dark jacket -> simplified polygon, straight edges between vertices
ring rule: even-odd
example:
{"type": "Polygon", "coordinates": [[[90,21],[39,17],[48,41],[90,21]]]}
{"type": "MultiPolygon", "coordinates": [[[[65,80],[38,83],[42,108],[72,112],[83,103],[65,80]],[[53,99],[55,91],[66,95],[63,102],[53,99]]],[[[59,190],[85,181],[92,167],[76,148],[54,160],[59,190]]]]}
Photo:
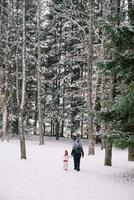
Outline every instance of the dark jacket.
{"type": "Polygon", "coordinates": [[[73,145],[71,155],[73,156],[77,155],[84,156],[84,153],[82,145],[79,140],[76,140],[73,145]]]}

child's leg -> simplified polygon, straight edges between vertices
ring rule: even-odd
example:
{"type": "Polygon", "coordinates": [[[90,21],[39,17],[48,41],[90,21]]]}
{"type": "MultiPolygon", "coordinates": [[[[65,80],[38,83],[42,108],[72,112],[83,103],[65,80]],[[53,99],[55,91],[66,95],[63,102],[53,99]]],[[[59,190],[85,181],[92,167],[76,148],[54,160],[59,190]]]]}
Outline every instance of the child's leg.
{"type": "Polygon", "coordinates": [[[68,162],[66,162],[66,170],[68,170],[68,162]]]}
{"type": "Polygon", "coordinates": [[[68,170],[68,162],[64,162],[64,168],[63,166],[64,170],[68,170]]]}
{"type": "Polygon", "coordinates": [[[66,162],[63,162],[63,168],[65,171],[66,167],[66,162]]]}

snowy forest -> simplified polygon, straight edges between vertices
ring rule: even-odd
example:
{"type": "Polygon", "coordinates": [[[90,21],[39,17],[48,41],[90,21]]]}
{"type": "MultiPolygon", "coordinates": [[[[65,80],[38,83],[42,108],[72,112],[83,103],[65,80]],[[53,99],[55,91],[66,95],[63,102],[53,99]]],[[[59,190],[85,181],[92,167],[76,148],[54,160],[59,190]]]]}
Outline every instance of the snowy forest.
{"type": "Polygon", "coordinates": [[[72,138],[76,135],[89,140],[88,155],[95,155],[95,143],[99,141],[102,149],[105,148],[105,165],[111,165],[112,145],[122,148],[128,148],[128,160],[134,161],[134,4],[133,0],[48,0],[1,0],[0,3],[0,128],[0,135],[3,141],[9,139],[9,135],[15,136],[19,135],[20,140],[21,158],[26,160],[26,151],[25,136],[36,135],[39,137],[39,144],[43,145],[45,142],[44,136],[53,136],[58,140],[62,137],[72,138]]]}
{"type": "Polygon", "coordinates": [[[134,160],[134,0],[0,0],[0,139],[0,157],[1,161],[0,168],[0,200],[95,200],[133,200],[134,196],[134,162],[129,162],[134,160]],[[81,169],[78,173],[73,170],[72,158],[74,155],[70,152],[72,145],[76,138],[82,141],[83,149],[81,161],[81,169]],[[64,172],[62,165],[62,156],[68,156],[69,164],[64,172]]]}

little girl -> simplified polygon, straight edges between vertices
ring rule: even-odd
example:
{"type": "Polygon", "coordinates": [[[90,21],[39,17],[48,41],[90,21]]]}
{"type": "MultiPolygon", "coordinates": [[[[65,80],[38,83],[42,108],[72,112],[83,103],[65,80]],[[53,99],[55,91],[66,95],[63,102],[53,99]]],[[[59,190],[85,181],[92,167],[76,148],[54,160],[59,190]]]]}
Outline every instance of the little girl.
{"type": "Polygon", "coordinates": [[[68,151],[66,149],[63,157],[63,169],[67,171],[68,169],[68,163],[70,156],[68,155],[68,151]]]}

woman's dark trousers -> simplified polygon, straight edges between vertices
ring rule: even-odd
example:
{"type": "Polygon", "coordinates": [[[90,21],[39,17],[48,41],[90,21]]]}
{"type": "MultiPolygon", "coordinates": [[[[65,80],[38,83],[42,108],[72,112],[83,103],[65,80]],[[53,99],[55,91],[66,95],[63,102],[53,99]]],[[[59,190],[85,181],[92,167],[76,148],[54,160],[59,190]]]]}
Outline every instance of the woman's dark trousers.
{"type": "Polygon", "coordinates": [[[74,154],[74,169],[78,171],[80,171],[80,162],[81,154],[74,154]]]}

